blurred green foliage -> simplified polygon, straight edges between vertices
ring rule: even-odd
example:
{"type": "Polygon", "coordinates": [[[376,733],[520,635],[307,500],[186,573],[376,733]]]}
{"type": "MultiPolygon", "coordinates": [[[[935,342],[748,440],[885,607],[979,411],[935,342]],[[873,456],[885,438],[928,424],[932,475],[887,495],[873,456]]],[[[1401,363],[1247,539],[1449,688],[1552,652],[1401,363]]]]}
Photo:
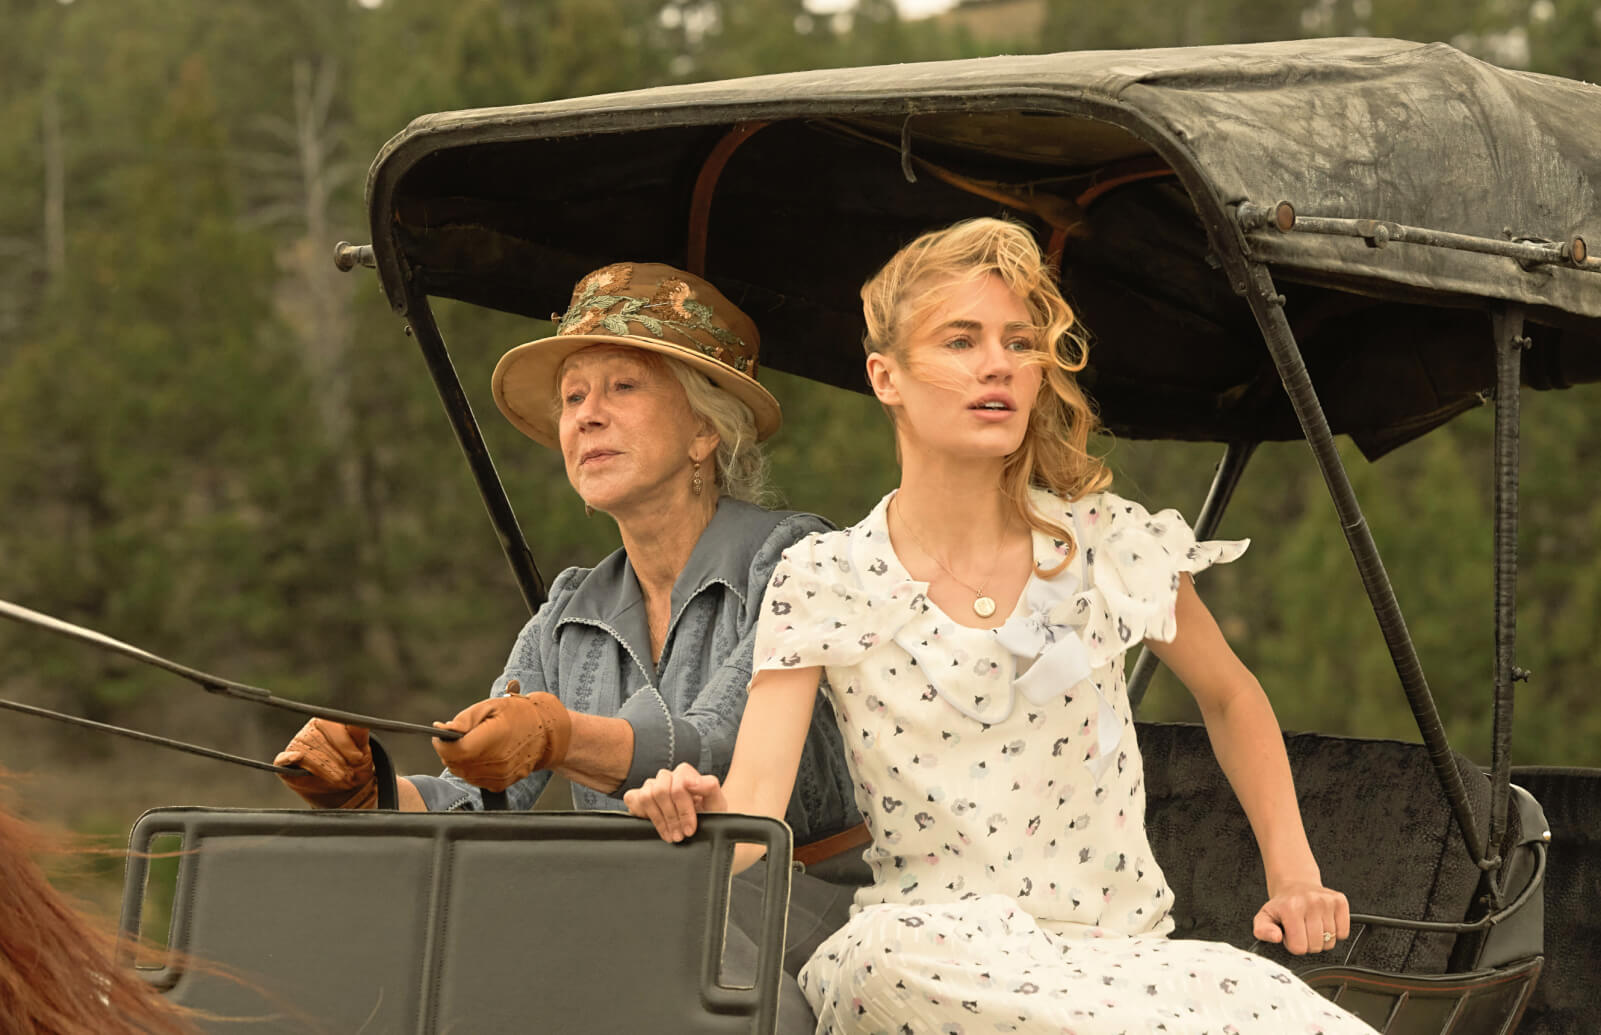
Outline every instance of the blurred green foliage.
{"type": "MultiPolygon", "coordinates": [[[[421,113],[810,67],[897,62],[1007,51],[1228,42],[1371,31],[1525,55],[1530,67],[1592,78],[1601,64],[1601,26],[1592,3],[1474,0],[1448,9],[1416,0],[1135,0],[1112,6],[1054,0],[1038,39],[985,41],[943,21],[903,22],[889,0],[862,0],[849,17],[815,15],[797,0],[387,0],[371,9],[350,0],[0,0],[0,341],[0,595],[279,693],[417,719],[444,717],[485,690],[526,616],[414,347],[366,274],[338,275],[328,259],[336,239],[368,240],[361,173],[384,141],[421,113]]],[[[1202,588],[1238,650],[1268,687],[1286,727],[1414,738],[1416,734],[1321,483],[1301,444],[1261,450],[1222,532],[1256,540],[1244,561],[1207,575],[1202,588]]],[[[1347,449],[1347,459],[1457,748],[1485,757],[1491,680],[1490,413],[1480,410],[1371,466],[1347,449]]],[[[1601,765],[1594,626],[1601,611],[1601,505],[1588,476],[1601,456],[1601,417],[1585,390],[1525,397],[1520,662],[1535,673],[1519,699],[1518,761],[1601,765]]],[[[446,303],[438,314],[487,440],[546,577],[614,548],[615,530],[567,491],[559,462],[495,417],[487,376],[504,348],[548,332],[548,325],[446,303]]],[[[872,400],[773,374],[788,421],[771,454],[788,501],[845,524],[862,514],[896,479],[888,428],[872,400]]],[[[0,693],[137,725],[179,689],[170,678],[14,628],[0,628],[0,693]]],[[[1194,515],[1219,449],[1192,445],[1106,442],[1122,491],[1194,515]]],[[[1188,697],[1164,675],[1148,699],[1149,716],[1189,716],[1188,697]]],[[[239,708],[234,740],[274,742],[278,726],[239,708]]]]}

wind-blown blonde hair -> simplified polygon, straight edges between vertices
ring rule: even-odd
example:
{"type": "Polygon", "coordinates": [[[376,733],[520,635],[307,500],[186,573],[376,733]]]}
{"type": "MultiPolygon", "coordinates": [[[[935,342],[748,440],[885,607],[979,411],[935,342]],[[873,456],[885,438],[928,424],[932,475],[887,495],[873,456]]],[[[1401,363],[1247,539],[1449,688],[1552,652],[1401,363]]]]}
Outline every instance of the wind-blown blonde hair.
{"type": "Polygon", "coordinates": [[[1027,525],[1068,544],[1068,553],[1061,566],[1043,574],[1052,575],[1064,569],[1078,548],[1068,527],[1036,512],[1029,502],[1029,489],[1037,485],[1071,501],[1108,486],[1112,475],[1101,460],[1088,452],[1088,438],[1099,426],[1098,418],[1074,377],[1087,363],[1088,343],[1059,288],[1056,273],[1044,257],[1031,231],[1014,221],[980,217],[924,234],[900,250],[861,290],[866,328],[863,347],[868,354],[885,353],[905,361],[905,336],[923,324],[943,300],[945,283],[954,277],[972,281],[994,273],[1022,300],[1034,323],[1040,344],[1032,355],[1045,374],[1021,445],[1004,462],[1001,487],[1027,525]]]}

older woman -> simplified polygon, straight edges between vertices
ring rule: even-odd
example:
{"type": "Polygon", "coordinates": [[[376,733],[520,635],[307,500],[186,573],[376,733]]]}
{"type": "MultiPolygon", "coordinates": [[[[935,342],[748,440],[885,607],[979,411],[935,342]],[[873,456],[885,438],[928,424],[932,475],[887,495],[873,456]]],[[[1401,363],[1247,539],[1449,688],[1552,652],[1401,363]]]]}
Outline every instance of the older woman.
{"type": "MultiPolygon", "coordinates": [[[[496,402],[508,419],[529,437],[562,453],[569,481],[587,506],[615,519],[624,546],[591,569],[565,569],[553,583],[549,600],[525,626],[489,699],[473,705],[442,726],[468,734],[456,742],[434,741],[449,773],[401,780],[402,807],[437,811],[481,808],[480,787],[507,791],[511,808],[530,808],[555,771],[573,781],[575,802],[581,808],[621,809],[621,792],[684,760],[719,771],[727,768],[751,670],[752,639],[761,595],[783,549],[826,524],[813,515],[762,509],[767,465],[758,445],[781,423],[778,403],[755,379],[759,337],[752,321],[706,281],[666,265],[616,263],[580,281],[556,335],[515,347],[498,363],[491,383],[496,402]]],[[[308,771],[285,782],[317,807],[370,808],[377,797],[364,732],[313,719],[278,758],[308,771]]],[[[787,818],[801,843],[836,833],[858,821],[834,724],[818,722],[809,739],[803,777],[787,818]]]]}
{"type": "MultiPolygon", "coordinates": [[[[561,451],[569,480],[586,505],[615,519],[624,546],[591,569],[568,568],[554,580],[549,600],[525,626],[489,699],[476,703],[442,726],[467,734],[455,742],[433,742],[449,772],[400,780],[401,807],[418,811],[481,808],[479,787],[507,791],[511,808],[529,809],[555,772],[572,780],[577,807],[620,810],[622,793],[686,761],[705,772],[727,772],[751,674],[754,633],[763,593],[784,548],[828,525],[814,515],[763,510],[765,462],[757,443],[779,428],[780,406],[756,380],[758,332],[751,320],[705,280],[665,265],[622,263],[602,268],[580,281],[556,335],[512,348],[492,375],[493,394],[504,416],[533,440],[561,451]]],[[[366,731],[313,719],[276,759],[306,771],[284,781],[312,805],[325,808],[372,808],[377,797],[366,731]]],[[[785,816],[799,845],[834,835],[859,823],[839,735],[825,702],[805,744],[796,791],[785,816]]],[[[802,940],[827,934],[848,902],[848,893],[821,882],[799,882],[790,913],[795,963],[810,953],[802,940]]]]}

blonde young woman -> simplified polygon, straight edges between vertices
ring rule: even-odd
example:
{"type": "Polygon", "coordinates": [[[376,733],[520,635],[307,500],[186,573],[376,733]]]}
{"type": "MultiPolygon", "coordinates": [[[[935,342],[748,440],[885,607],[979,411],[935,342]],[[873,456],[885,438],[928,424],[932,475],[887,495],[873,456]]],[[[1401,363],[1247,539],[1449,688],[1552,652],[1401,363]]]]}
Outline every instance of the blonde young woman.
{"type": "Polygon", "coordinates": [[[986,218],[925,235],[903,249],[863,288],[868,380],[893,422],[902,468],[901,486],[854,528],[810,536],[787,551],[770,582],[757,632],[754,679],[726,780],[679,765],[625,795],[625,803],[674,842],[692,832],[700,810],[783,814],[823,673],[846,745],[858,803],[874,839],[865,854],[875,881],[857,894],[852,920],[819,948],[800,976],[822,1032],[960,1033],[981,1031],[1346,1033],[1371,1031],[1274,964],[1222,944],[1170,939],[1172,895],[1145,837],[1143,771],[1124,685],[1123,652],[1145,641],[1196,696],[1218,758],[1249,816],[1265,862],[1268,899],[1254,919],[1254,934],[1298,954],[1328,950],[1350,933],[1345,896],[1324,886],[1302,827],[1279,728],[1260,685],[1229,648],[1189,576],[1242,555],[1246,542],[1199,542],[1174,510],[1154,514],[1105,490],[1111,476],[1085,449],[1095,419],[1072,375],[1084,365],[1084,343],[1031,234],[1017,224],[986,218]]]}

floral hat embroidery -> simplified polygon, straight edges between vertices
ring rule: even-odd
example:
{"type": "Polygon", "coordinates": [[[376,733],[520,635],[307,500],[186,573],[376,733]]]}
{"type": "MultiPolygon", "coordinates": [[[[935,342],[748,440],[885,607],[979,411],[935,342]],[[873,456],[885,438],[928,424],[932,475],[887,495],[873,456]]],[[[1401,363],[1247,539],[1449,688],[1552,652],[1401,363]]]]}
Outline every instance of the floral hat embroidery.
{"type": "Polygon", "coordinates": [[[556,335],[517,346],[502,356],[491,381],[496,404],[512,423],[535,440],[553,447],[557,445],[555,405],[558,375],[566,358],[580,349],[603,344],[630,346],[668,355],[696,369],[751,408],[759,440],[776,431],[782,417],[776,399],[757,382],[759,335],[754,322],[710,283],[694,275],[663,264],[621,262],[598,269],[578,281],[565,314],[551,317],[557,324],[556,335]]]}
{"type": "Polygon", "coordinates": [[[720,321],[713,307],[695,299],[693,287],[682,276],[661,278],[650,296],[627,294],[624,290],[634,278],[634,264],[620,263],[596,271],[579,284],[567,313],[559,319],[559,335],[583,335],[600,331],[621,336],[640,333],[629,325],[633,324],[655,339],[682,341],[741,372],[755,375],[757,349],[720,321]]]}

